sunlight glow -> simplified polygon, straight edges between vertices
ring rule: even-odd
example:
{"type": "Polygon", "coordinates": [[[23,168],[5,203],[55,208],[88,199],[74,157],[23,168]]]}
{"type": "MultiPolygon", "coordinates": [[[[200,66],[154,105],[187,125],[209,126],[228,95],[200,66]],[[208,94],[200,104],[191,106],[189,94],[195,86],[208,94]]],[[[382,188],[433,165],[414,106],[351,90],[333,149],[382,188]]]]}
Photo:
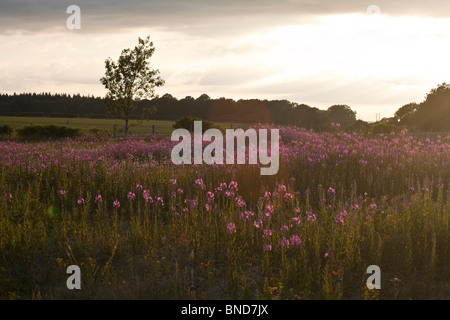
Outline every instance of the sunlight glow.
{"type": "Polygon", "coordinates": [[[171,30],[145,27],[125,30],[115,34],[71,33],[66,30],[52,33],[31,34],[18,32],[0,35],[1,68],[4,79],[0,85],[2,92],[46,91],[91,94],[103,96],[105,91],[98,80],[104,72],[104,60],[108,57],[117,57],[123,49],[134,45],[138,36],[151,35],[156,47],[155,54],[152,58],[152,65],[159,69],[167,85],[158,89],[157,94],[170,93],[180,99],[188,95],[195,97],[205,93],[214,98],[223,97],[235,99],[285,99],[322,108],[338,103],[347,104],[358,111],[358,116],[370,119],[374,109],[381,109],[384,115],[389,116],[404,104],[414,101],[421,102],[428,91],[442,82],[448,82],[450,73],[450,19],[414,17],[393,17],[385,15],[348,14],[318,16],[313,19],[303,20],[299,17],[298,23],[281,26],[238,33],[206,34],[187,33],[188,28],[171,30]]]}

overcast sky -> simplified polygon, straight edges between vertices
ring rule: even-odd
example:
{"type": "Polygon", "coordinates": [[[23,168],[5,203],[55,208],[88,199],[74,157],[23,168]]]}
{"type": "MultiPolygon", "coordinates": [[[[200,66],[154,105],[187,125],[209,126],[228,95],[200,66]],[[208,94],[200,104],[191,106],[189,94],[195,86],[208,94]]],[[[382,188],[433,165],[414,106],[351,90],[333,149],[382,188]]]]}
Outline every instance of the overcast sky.
{"type": "Polygon", "coordinates": [[[151,59],[152,67],[159,69],[166,85],[156,90],[159,95],[169,93],[180,99],[188,95],[198,98],[203,92],[214,98],[224,97],[236,99],[258,98],[263,99],[284,99],[324,109],[334,104],[346,104],[357,111],[357,118],[374,121],[377,112],[383,117],[392,116],[399,107],[410,102],[421,102],[429,91],[441,83],[450,81],[450,1],[386,1],[328,0],[324,1],[302,0],[189,0],[115,1],[68,1],[53,0],[32,1],[0,0],[0,93],[23,92],[81,93],[103,96],[106,92],[98,80],[104,75],[104,60],[109,57],[117,59],[122,49],[135,47],[138,37],[150,36],[157,50],[151,59]],[[81,10],[81,30],[69,30],[65,24],[71,14],[66,13],[68,5],[78,5],[81,10]],[[367,8],[375,4],[380,10],[380,14],[369,14],[367,8]]]}

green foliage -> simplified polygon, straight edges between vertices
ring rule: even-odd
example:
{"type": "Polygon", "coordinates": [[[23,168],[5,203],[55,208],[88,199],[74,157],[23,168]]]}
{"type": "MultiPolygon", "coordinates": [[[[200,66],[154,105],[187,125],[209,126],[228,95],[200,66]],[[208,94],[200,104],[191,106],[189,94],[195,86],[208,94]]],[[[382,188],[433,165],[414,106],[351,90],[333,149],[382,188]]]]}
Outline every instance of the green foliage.
{"type": "Polygon", "coordinates": [[[403,106],[395,112],[395,117],[394,117],[397,122],[402,125],[411,125],[415,113],[418,109],[419,105],[416,103],[410,103],[403,106]]]}
{"type": "MultiPolygon", "coordinates": [[[[390,158],[378,170],[360,163],[361,155],[355,154],[352,161],[338,164],[332,157],[314,167],[292,158],[292,171],[271,187],[261,181],[258,168],[242,165],[236,170],[223,166],[192,166],[176,167],[148,159],[138,160],[125,157],[74,161],[70,169],[55,163],[41,167],[40,156],[26,156],[26,165],[0,165],[0,299],[31,299],[39,297],[46,299],[426,299],[449,299],[450,215],[450,193],[448,183],[448,167],[422,164],[433,159],[434,155],[423,154],[423,161],[414,161],[403,167],[396,165],[397,157],[390,158]],[[72,264],[80,265],[82,275],[82,290],[66,290],[65,283],[67,278],[66,267],[72,264]],[[365,284],[367,267],[373,263],[381,267],[381,290],[368,290],[365,284]],[[299,234],[301,245],[280,249],[280,239],[299,234]],[[243,218],[244,209],[236,205],[235,197],[242,197],[255,215],[250,221],[243,218]],[[237,181],[238,189],[232,197],[214,189],[225,182],[228,189],[232,181],[237,181]],[[336,217],[345,210],[347,215],[343,224],[336,222],[336,217]],[[236,233],[228,233],[226,227],[229,222],[235,223],[236,233]],[[193,182],[201,177],[206,187],[204,191],[193,182]],[[271,240],[263,237],[263,229],[272,229],[271,240]],[[266,216],[267,203],[274,205],[271,217],[266,216]],[[254,190],[259,195],[252,201],[245,195],[254,190]],[[263,228],[256,228],[253,221],[264,219],[263,228]],[[152,203],[145,200],[144,189],[153,197],[152,203]],[[262,249],[267,240],[273,248],[267,252],[262,249]],[[216,197],[211,201],[205,193],[210,189],[216,197]],[[318,219],[309,220],[309,211],[314,212],[318,219]],[[264,199],[265,190],[272,193],[270,200],[264,199]],[[137,197],[131,201],[127,196],[131,191],[137,197]],[[121,207],[112,207],[115,200],[120,201],[121,207]],[[286,191],[280,191],[279,184],[285,183],[286,191]],[[286,193],[292,194],[292,201],[286,201],[286,193]],[[164,198],[164,205],[157,201],[156,196],[164,198]],[[335,186],[335,192],[329,193],[329,185],[335,186]],[[102,201],[94,201],[98,194],[102,194],[102,201]],[[86,200],[81,204],[76,203],[79,198],[86,200]]],[[[88,147],[98,151],[105,140],[94,142],[55,141],[42,144],[42,150],[56,150],[45,155],[53,158],[69,150],[84,152],[88,147]]]]}
{"type": "Polygon", "coordinates": [[[76,128],[64,126],[48,125],[30,125],[15,129],[14,132],[17,137],[22,140],[32,141],[51,140],[61,139],[68,138],[75,138],[79,136],[107,136],[111,135],[111,131],[107,129],[94,127],[88,128],[76,128]]]}
{"type": "Polygon", "coordinates": [[[74,138],[78,136],[79,132],[79,128],[73,128],[65,126],[47,125],[30,125],[25,127],[17,128],[14,132],[21,138],[25,140],[42,140],[53,139],[70,138],[74,138]]]}
{"type": "MultiPolygon", "coordinates": [[[[131,114],[136,108],[136,101],[153,98],[155,95],[154,88],[164,85],[164,80],[159,77],[159,70],[151,68],[148,60],[153,54],[155,49],[150,39],[150,35],[145,39],[139,38],[138,44],[133,50],[124,48],[117,62],[109,58],[105,61],[105,76],[99,79],[108,91],[105,97],[105,102],[108,112],[117,113],[125,120],[125,134],[127,134],[129,126],[128,122],[131,114]]],[[[154,109],[147,109],[142,115],[147,117],[154,113],[154,109]]]]}
{"type": "Polygon", "coordinates": [[[427,95],[424,101],[419,104],[415,103],[411,103],[403,106],[395,113],[395,119],[402,125],[407,125],[410,130],[414,131],[443,132],[450,131],[450,85],[444,82],[431,90],[427,95]]]}
{"type": "Polygon", "coordinates": [[[359,134],[367,134],[369,130],[370,127],[368,123],[364,121],[360,120],[357,120],[351,125],[347,127],[346,131],[349,132],[355,132],[359,134]]]}
{"type": "Polygon", "coordinates": [[[6,125],[2,125],[4,126],[0,126],[0,135],[9,135],[11,134],[13,130],[10,126],[6,125]]]}
{"type": "MultiPolygon", "coordinates": [[[[282,100],[241,99],[236,101],[232,99],[222,97],[215,99],[210,98],[207,94],[203,94],[196,98],[190,96],[178,99],[167,93],[151,99],[134,100],[135,108],[129,113],[129,120],[142,120],[145,109],[157,108],[157,112],[150,115],[153,119],[164,120],[175,120],[187,115],[215,122],[236,123],[264,123],[287,124],[319,131],[327,130],[331,122],[341,122],[338,118],[331,120],[327,110],[323,110],[303,104],[282,100]]],[[[60,117],[114,118],[121,119],[120,113],[108,113],[105,107],[105,99],[90,96],[38,94],[25,93],[14,96],[0,94],[0,115],[17,116],[29,110],[31,104],[34,110],[46,116],[56,114],[60,117]]],[[[344,124],[340,128],[345,129],[344,124]]]]}
{"type": "MultiPolygon", "coordinates": [[[[68,119],[70,122],[69,127],[82,128],[89,128],[94,127],[107,130],[113,130],[114,125],[117,125],[117,130],[120,130],[119,125],[121,121],[114,119],[101,119],[79,118],[46,118],[48,117],[40,118],[16,117],[0,117],[0,124],[9,126],[13,129],[29,125],[30,123],[34,123],[36,125],[52,125],[65,126],[68,119]]],[[[145,134],[152,133],[153,125],[158,133],[165,134],[171,134],[173,131],[173,127],[174,121],[158,120],[154,120],[144,121],[141,126],[132,129],[133,134],[145,134]]],[[[248,128],[248,124],[233,122],[230,123],[218,124],[228,128],[231,124],[235,127],[248,128]]]]}
{"type": "Polygon", "coordinates": [[[103,136],[108,136],[112,135],[111,130],[103,128],[91,127],[92,128],[87,128],[79,129],[80,135],[87,136],[94,136],[98,137],[103,136]]]}
{"type": "Polygon", "coordinates": [[[378,123],[371,126],[370,131],[373,134],[389,134],[393,132],[399,132],[403,129],[402,128],[393,124],[383,123],[378,123]]]}
{"type": "Polygon", "coordinates": [[[333,105],[327,109],[327,115],[330,120],[330,122],[335,123],[339,123],[342,129],[345,129],[352,125],[356,122],[356,112],[352,110],[349,106],[345,105],[333,105]]]}

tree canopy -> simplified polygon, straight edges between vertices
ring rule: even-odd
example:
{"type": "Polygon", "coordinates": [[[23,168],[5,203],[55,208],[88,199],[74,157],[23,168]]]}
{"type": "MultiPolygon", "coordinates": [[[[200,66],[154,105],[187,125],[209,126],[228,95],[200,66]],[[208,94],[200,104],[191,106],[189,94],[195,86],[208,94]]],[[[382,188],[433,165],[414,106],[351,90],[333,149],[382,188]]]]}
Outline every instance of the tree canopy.
{"type": "MultiPolygon", "coordinates": [[[[138,45],[133,49],[124,49],[116,62],[109,58],[105,61],[105,76],[99,79],[108,91],[104,99],[108,112],[117,112],[125,121],[125,134],[128,133],[130,115],[136,108],[136,101],[155,97],[155,88],[163,85],[164,81],[159,75],[159,70],[151,68],[148,60],[153,54],[155,50],[153,44],[150,40],[150,35],[145,39],[138,38],[138,45]]],[[[153,112],[148,109],[142,114],[147,116],[153,112]]]]}
{"type": "Polygon", "coordinates": [[[431,90],[426,96],[423,102],[419,104],[415,103],[410,103],[399,108],[395,114],[395,118],[399,124],[403,125],[414,131],[427,131],[431,132],[450,131],[450,85],[444,82],[431,90]]]}

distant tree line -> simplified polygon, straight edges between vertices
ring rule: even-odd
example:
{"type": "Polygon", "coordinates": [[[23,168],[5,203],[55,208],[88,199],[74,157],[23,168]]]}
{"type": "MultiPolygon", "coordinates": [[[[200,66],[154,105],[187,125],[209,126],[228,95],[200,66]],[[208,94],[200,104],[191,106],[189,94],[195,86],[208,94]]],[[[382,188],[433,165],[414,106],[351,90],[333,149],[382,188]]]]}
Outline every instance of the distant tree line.
{"type": "MultiPolygon", "coordinates": [[[[396,111],[394,116],[370,125],[364,121],[356,119],[356,112],[346,105],[334,105],[325,110],[285,100],[264,100],[256,99],[236,100],[225,98],[211,99],[207,94],[203,94],[196,98],[190,96],[178,99],[169,94],[149,100],[138,101],[130,119],[139,119],[144,110],[156,106],[156,112],[151,118],[159,120],[175,120],[188,116],[216,122],[265,123],[292,125],[318,131],[323,131],[331,128],[338,122],[341,130],[353,131],[363,133],[371,132],[376,133],[396,131],[406,128],[414,132],[435,132],[450,131],[450,84],[443,83],[430,91],[421,103],[410,103],[403,106],[396,111]]],[[[66,117],[113,118],[119,118],[119,114],[109,114],[106,109],[104,99],[99,97],[63,94],[35,93],[9,94],[0,94],[0,116],[66,117]]]]}
{"type": "MultiPolygon", "coordinates": [[[[162,96],[149,100],[136,101],[137,108],[133,112],[130,118],[138,119],[144,110],[156,106],[156,112],[151,118],[161,120],[175,120],[185,116],[189,116],[217,122],[265,123],[286,124],[322,131],[330,127],[331,123],[339,123],[342,128],[358,127],[365,128],[367,123],[356,119],[356,112],[346,105],[338,105],[332,106],[327,110],[323,110],[303,104],[299,104],[285,100],[262,100],[256,99],[236,100],[224,98],[212,99],[204,93],[197,98],[189,96],[179,100],[168,93],[162,96]]],[[[105,106],[104,99],[99,97],[75,95],[42,93],[24,93],[9,95],[0,93],[0,116],[7,116],[83,117],[94,118],[118,118],[118,115],[108,113],[105,106]]]]}
{"type": "Polygon", "coordinates": [[[28,116],[37,117],[41,116],[50,117],[112,117],[107,113],[103,99],[99,97],[89,96],[82,96],[79,94],[72,95],[68,94],[34,93],[27,93],[15,94],[12,95],[0,94],[0,115],[5,116],[28,116]]]}

